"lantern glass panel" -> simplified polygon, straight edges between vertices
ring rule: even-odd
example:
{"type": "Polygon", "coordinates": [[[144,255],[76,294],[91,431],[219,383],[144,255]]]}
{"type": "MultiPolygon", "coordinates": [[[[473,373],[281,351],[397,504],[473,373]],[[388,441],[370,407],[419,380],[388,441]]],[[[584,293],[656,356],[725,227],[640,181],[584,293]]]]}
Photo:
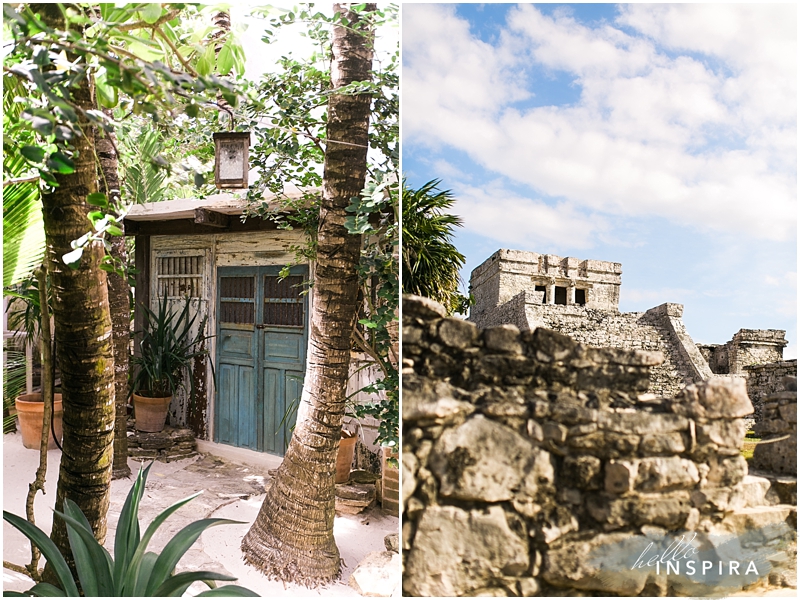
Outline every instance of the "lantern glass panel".
{"type": "Polygon", "coordinates": [[[220,146],[219,158],[220,162],[219,169],[220,178],[224,180],[233,179],[241,179],[243,171],[243,145],[241,141],[233,141],[231,142],[223,142],[220,146]]]}

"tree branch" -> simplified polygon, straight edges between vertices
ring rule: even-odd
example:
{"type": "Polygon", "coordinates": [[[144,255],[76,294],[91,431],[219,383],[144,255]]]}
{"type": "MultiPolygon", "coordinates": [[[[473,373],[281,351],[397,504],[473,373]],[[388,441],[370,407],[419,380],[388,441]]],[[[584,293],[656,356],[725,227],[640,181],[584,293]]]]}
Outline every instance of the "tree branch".
{"type": "Polygon", "coordinates": [[[3,182],[3,188],[12,185],[24,183],[29,183],[38,181],[41,177],[37,175],[33,175],[35,176],[30,176],[15,178],[10,179],[3,182]]]}
{"type": "Polygon", "coordinates": [[[188,73],[197,78],[197,74],[194,70],[182,56],[177,48],[174,44],[168,37],[160,28],[161,27],[153,26],[153,31],[158,33],[165,42],[167,43],[178,59],[180,63],[188,73]]]}
{"type": "Polygon", "coordinates": [[[120,31],[131,31],[136,29],[151,28],[155,28],[166,22],[170,21],[179,15],[182,9],[173,9],[160,17],[157,21],[151,24],[144,21],[139,21],[127,24],[117,25],[113,26],[120,31]]]}

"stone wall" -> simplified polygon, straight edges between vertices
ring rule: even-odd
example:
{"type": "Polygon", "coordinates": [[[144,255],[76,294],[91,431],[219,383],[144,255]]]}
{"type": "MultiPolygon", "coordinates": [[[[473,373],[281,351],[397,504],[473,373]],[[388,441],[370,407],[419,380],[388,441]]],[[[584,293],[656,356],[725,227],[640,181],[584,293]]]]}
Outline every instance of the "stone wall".
{"type": "Polygon", "coordinates": [[[788,376],[797,376],[797,359],[781,361],[760,365],[753,365],[744,367],[744,371],[747,375],[747,386],[748,394],[754,406],[755,417],[757,421],[761,419],[761,408],[765,397],[773,393],[784,390],[784,378],[788,376]]]}
{"type": "Polygon", "coordinates": [[[686,331],[681,318],[684,307],[678,304],[664,304],[644,312],[623,313],[577,306],[544,305],[530,301],[530,292],[523,291],[491,311],[486,311],[468,319],[482,329],[509,323],[523,331],[532,330],[541,327],[557,331],[567,335],[576,341],[594,347],[610,347],[631,350],[660,351],[664,356],[664,362],[651,368],[650,392],[671,397],[686,385],[700,381],[711,376],[711,370],[686,331]]]}
{"type": "Polygon", "coordinates": [[[796,377],[784,377],[785,390],[769,394],[764,401],[761,418],[754,427],[756,433],[762,437],[761,442],[756,446],[753,456],[753,466],[757,469],[783,475],[797,476],[797,406],[796,377]]]}
{"type": "MultiPolygon", "coordinates": [[[[404,590],[407,595],[430,596],[498,595],[665,595],[704,595],[721,589],[683,574],[668,576],[651,568],[631,568],[650,543],[666,545],[669,531],[694,531],[708,554],[720,558],[725,551],[713,535],[727,513],[745,503],[743,481],[748,469],[740,451],[745,431],[742,417],[753,410],[742,381],[715,380],[688,386],[672,399],[658,398],[648,392],[650,370],[665,360],[661,352],[591,348],[545,328],[520,333],[516,326],[504,325],[480,331],[474,324],[446,316],[441,306],[423,298],[405,297],[403,308],[403,506],[404,590]]],[[[726,580],[726,585],[743,586],[758,578],[751,574],[726,580]]]]}

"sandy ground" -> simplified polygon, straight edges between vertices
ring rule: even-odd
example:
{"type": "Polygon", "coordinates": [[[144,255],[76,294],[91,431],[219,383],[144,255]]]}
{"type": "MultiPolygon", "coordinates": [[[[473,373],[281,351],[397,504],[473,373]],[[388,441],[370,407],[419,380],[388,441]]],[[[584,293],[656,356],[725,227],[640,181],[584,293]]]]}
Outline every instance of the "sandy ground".
{"type": "MultiPolygon", "coordinates": [[[[249,588],[262,596],[360,596],[347,582],[359,562],[369,553],[384,550],[384,536],[399,531],[399,521],[375,508],[356,516],[336,516],[334,534],[345,566],[339,582],[315,590],[268,580],[242,561],[238,545],[255,518],[261,505],[266,474],[245,466],[207,455],[172,463],[155,463],[150,472],[139,515],[141,530],[165,508],[197,491],[204,490],[202,494],[174,514],[164,524],[147,549],[159,551],[176,532],[192,521],[213,516],[243,521],[245,525],[220,525],[207,530],[178,564],[178,571],[206,569],[239,577],[238,584],[249,588]]],[[[5,434],[3,440],[3,509],[21,516],[25,515],[25,500],[29,484],[34,479],[39,452],[23,448],[20,434],[5,434]]],[[[35,509],[36,524],[48,534],[51,528],[60,452],[52,449],[49,453],[45,495],[37,494],[35,509]]],[[[19,565],[30,563],[30,547],[26,538],[5,522],[3,526],[3,559],[19,565]]],[[[116,522],[134,477],[112,482],[106,547],[112,552],[116,522]]],[[[20,574],[3,569],[3,590],[22,591],[29,588],[34,582],[20,574]]],[[[202,583],[188,590],[193,594],[207,588],[202,583]]],[[[130,459],[129,464],[135,476],[140,464],[130,459]]],[[[398,571],[396,596],[400,595],[400,575],[398,571]]]]}

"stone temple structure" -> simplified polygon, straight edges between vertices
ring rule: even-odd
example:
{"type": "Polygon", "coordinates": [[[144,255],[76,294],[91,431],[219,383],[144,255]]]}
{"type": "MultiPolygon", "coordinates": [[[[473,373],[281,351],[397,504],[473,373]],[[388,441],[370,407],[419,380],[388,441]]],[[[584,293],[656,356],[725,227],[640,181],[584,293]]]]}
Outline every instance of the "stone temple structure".
{"type": "Polygon", "coordinates": [[[481,329],[511,323],[524,332],[543,327],[568,335],[577,342],[593,347],[608,347],[629,350],[662,351],[665,361],[651,370],[650,392],[665,397],[673,396],[686,386],[719,377],[747,379],[749,395],[754,405],[756,419],[760,415],[762,398],[783,389],[781,382],[785,375],[797,375],[797,361],[783,361],[783,349],[787,344],[784,331],[741,329],[724,345],[696,345],[682,322],[683,305],[667,302],[643,312],[621,313],[619,307],[622,265],[614,262],[587,260],[501,248],[472,272],[470,286],[475,302],[468,319],[481,329]]]}

